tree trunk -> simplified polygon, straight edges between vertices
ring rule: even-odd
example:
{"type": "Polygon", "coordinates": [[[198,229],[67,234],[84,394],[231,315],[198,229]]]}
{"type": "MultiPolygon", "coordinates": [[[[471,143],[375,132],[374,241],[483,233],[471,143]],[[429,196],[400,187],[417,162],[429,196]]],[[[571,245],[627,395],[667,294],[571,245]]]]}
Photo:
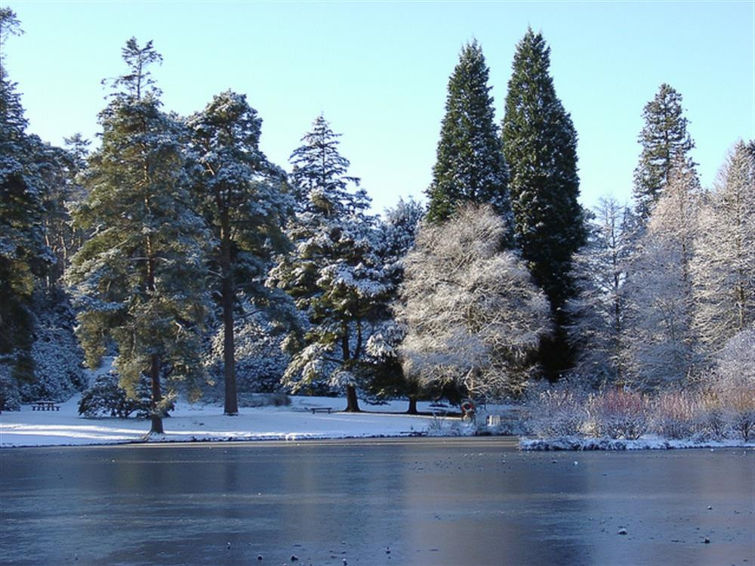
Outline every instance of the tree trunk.
{"type": "Polygon", "coordinates": [[[346,389],[347,397],[347,403],[346,412],[360,412],[360,409],[358,405],[358,400],[355,385],[347,385],[346,389]]]}
{"type": "MultiPolygon", "coordinates": [[[[162,418],[162,398],[160,378],[161,364],[160,354],[151,354],[150,367],[151,393],[150,409],[151,427],[150,434],[164,434],[162,418]]],[[[148,259],[146,263],[146,288],[151,293],[155,293],[155,260],[153,256],[152,238],[148,236],[146,240],[146,254],[148,259]]]]}
{"type": "MultiPolygon", "coordinates": [[[[341,343],[344,366],[351,360],[351,356],[349,348],[349,331],[348,322],[342,321],[341,326],[341,343]]],[[[352,383],[346,386],[347,402],[346,412],[360,412],[356,390],[356,388],[352,383]]]]}
{"type": "Polygon", "coordinates": [[[417,398],[413,396],[409,396],[409,407],[407,411],[407,414],[413,415],[417,415],[418,414],[417,405],[417,398]]]}
{"type": "Polygon", "coordinates": [[[162,399],[160,377],[160,357],[156,354],[152,354],[151,359],[150,375],[151,381],[151,392],[152,394],[150,415],[151,419],[151,428],[150,433],[160,434],[164,434],[161,403],[162,399]]]}
{"type": "Polygon", "coordinates": [[[238,415],[238,407],[237,388],[235,370],[234,322],[233,307],[235,293],[231,261],[231,242],[227,218],[224,218],[221,239],[221,267],[222,279],[221,296],[223,316],[224,338],[223,354],[224,364],[224,374],[225,396],[224,411],[225,415],[238,415]]]}

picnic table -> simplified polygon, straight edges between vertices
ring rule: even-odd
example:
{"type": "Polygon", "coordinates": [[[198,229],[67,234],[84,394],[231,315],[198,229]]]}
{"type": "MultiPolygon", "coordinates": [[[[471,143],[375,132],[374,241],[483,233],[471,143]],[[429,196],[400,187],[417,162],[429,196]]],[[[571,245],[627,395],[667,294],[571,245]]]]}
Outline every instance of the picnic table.
{"type": "Polygon", "coordinates": [[[35,401],[32,405],[32,411],[59,411],[60,407],[52,401],[44,400],[35,401]]]}

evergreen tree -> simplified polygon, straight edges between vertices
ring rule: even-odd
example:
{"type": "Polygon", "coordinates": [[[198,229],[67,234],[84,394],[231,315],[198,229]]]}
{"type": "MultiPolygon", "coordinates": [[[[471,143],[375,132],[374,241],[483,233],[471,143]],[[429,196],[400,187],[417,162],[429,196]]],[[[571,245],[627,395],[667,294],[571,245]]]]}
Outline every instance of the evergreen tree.
{"type": "Polygon", "coordinates": [[[214,274],[214,288],[221,304],[224,339],[223,352],[225,392],[225,414],[234,415],[238,413],[234,347],[234,304],[240,292],[260,305],[270,300],[270,289],[264,285],[273,252],[283,252],[285,241],[282,230],[285,217],[292,204],[282,190],[284,173],[270,163],[259,148],[262,121],[255,110],[249,106],[244,95],[228,91],[214,97],[205,109],[188,120],[192,133],[192,147],[197,164],[196,185],[202,213],[213,233],[215,245],[212,254],[210,274],[214,274]]]}
{"type": "Polygon", "coordinates": [[[480,45],[474,40],[462,49],[458,63],[449,79],[444,118],[442,122],[432,183],[428,189],[428,220],[433,221],[442,221],[448,218],[461,203],[489,204],[510,223],[511,210],[507,188],[508,173],[494,116],[493,98],[488,85],[489,72],[480,45]]]}
{"type": "Polygon", "coordinates": [[[162,60],[149,41],[143,48],[132,37],[121,52],[129,72],[112,81],[115,91],[110,102],[100,114],[102,129],[102,147],[91,155],[83,182],[88,191],[88,198],[75,212],[76,225],[92,234],[73,258],[67,277],[72,284],[80,312],[78,333],[90,367],[96,365],[111,343],[118,349],[115,364],[123,386],[134,397],[143,375],[149,379],[151,392],[151,432],[163,433],[162,419],[171,399],[163,393],[163,380],[168,377],[172,383],[196,376],[201,367],[199,360],[201,326],[206,315],[205,242],[212,242],[202,220],[195,212],[186,179],[183,130],[177,122],[160,111],[159,93],[148,71],[150,65],[162,60]]]}
{"type": "Polygon", "coordinates": [[[536,282],[544,291],[549,300],[556,324],[553,339],[543,343],[541,354],[546,371],[552,379],[569,366],[571,355],[564,328],[567,322],[563,306],[574,293],[574,285],[570,275],[572,256],[585,243],[586,233],[583,210],[578,202],[579,188],[576,147],[577,135],[569,115],[556,95],[552,79],[549,74],[550,50],[542,36],[529,29],[518,45],[508,87],[502,131],[504,154],[510,170],[509,188],[515,226],[515,240],[536,282]]]}
{"type": "Polygon", "coordinates": [[[642,148],[638,164],[634,172],[634,194],[636,213],[643,221],[647,221],[655,204],[669,181],[671,172],[675,164],[680,161],[688,162],[691,167],[692,163],[689,153],[695,146],[687,130],[688,120],[683,116],[682,96],[670,86],[664,83],[660,87],[653,100],[647,103],[643,111],[644,126],[639,135],[639,142],[642,148]]]}
{"type": "Polygon", "coordinates": [[[695,241],[695,253],[691,266],[695,307],[694,322],[696,331],[705,349],[702,353],[710,359],[736,334],[745,330],[755,324],[755,242],[755,142],[745,143],[741,141],[735,145],[720,173],[716,189],[700,217],[699,229],[695,241]]]}
{"type": "Polygon", "coordinates": [[[369,200],[363,189],[349,190],[359,180],[347,175],[349,161],[338,153],[338,135],[333,132],[322,115],[313,123],[313,129],[302,138],[302,145],[292,153],[291,160],[294,166],[291,176],[294,191],[298,196],[297,213],[287,232],[296,249],[281,260],[271,273],[270,284],[288,292],[305,318],[306,332],[301,340],[288,340],[293,357],[283,378],[294,389],[328,380],[333,385],[345,387],[347,398],[347,411],[358,411],[357,387],[360,383],[366,343],[384,296],[389,287],[382,272],[375,242],[374,217],[368,214],[369,200]]]}
{"type": "Polygon", "coordinates": [[[7,36],[21,34],[19,23],[14,12],[8,8],[0,8],[0,286],[3,296],[0,306],[0,389],[13,389],[19,380],[32,380],[35,373],[31,353],[35,324],[32,303],[33,294],[53,258],[45,243],[42,227],[43,209],[43,188],[35,164],[39,149],[32,138],[26,134],[27,123],[18,92],[6,73],[4,47],[7,36]],[[6,369],[10,375],[4,377],[6,369]]]}

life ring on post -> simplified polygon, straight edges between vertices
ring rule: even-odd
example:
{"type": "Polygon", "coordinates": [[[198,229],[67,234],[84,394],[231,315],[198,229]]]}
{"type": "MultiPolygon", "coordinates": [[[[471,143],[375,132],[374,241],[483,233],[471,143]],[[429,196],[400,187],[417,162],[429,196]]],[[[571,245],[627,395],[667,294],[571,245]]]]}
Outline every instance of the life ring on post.
{"type": "Polygon", "coordinates": [[[470,399],[466,399],[461,403],[462,417],[465,418],[470,418],[474,417],[475,412],[476,408],[474,402],[470,399]]]}

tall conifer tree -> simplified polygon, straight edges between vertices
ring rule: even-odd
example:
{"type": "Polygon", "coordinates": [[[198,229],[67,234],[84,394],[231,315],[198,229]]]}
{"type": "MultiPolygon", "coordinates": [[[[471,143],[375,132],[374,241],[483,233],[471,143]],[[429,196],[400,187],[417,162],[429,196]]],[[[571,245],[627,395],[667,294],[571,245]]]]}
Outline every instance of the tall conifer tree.
{"type": "Polygon", "coordinates": [[[346,174],[350,163],[338,152],[339,134],[334,133],[322,115],[314,121],[312,130],[302,138],[302,145],[292,153],[291,160],[294,165],[291,180],[299,197],[296,216],[289,227],[288,234],[296,249],[288,256],[283,258],[270,274],[270,284],[287,291],[306,319],[307,330],[301,341],[290,340],[293,357],[283,379],[294,388],[326,382],[345,389],[347,396],[347,411],[359,411],[357,392],[372,326],[383,310],[385,297],[392,287],[382,270],[375,240],[375,218],[368,214],[369,199],[364,190],[353,187],[359,180],[346,174]]]}
{"type": "Polygon", "coordinates": [[[493,101],[488,84],[489,71],[480,45],[475,40],[463,47],[457,64],[449,80],[445,111],[438,144],[436,164],[433,169],[433,180],[427,192],[429,198],[428,217],[429,221],[442,221],[452,215],[456,208],[465,203],[488,204],[510,225],[511,211],[507,187],[508,173],[501,146],[498,128],[495,122],[493,101]]]}
{"type": "Polygon", "coordinates": [[[192,132],[192,149],[198,167],[194,176],[201,211],[214,235],[215,246],[211,254],[213,281],[221,305],[224,337],[225,415],[238,414],[234,350],[234,310],[237,294],[241,292],[255,302],[264,303],[269,299],[270,291],[264,284],[273,252],[283,252],[285,241],[281,228],[292,203],[282,191],[284,172],[271,164],[259,148],[262,121],[243,95],[227,91],[214,97],[203,111],[192,116],[188,122],[192,132]]]}
{"type": "Polygon", "coordinates": [[[553,342],[544,343],[541,352],[543,364],[552,379],[569,366],[571,353],[566,341],[564,304],[575,292],[570,274],[572,255],[585,243],[586,233],[583,210],[578,202],[579,188],[576,147],[577,135],[569,115],[558,98],[549,72],[550,50],[541,34],[529,29],[517,46],[506,101],[502,132],[504,152],[510,171],[509,188],[515,225],[515,240],[534,278],[549,298],[556,325],[553,342]]]}
{"type": "Polygon", "coordinates": [[[683,116],[682,95],[666,83],[660,86],[653,100],[647,103],[643,111],[644,126],[639,135],[638,139],[642,147],[639,162],[634,172],[634,187],[635,211],[642,221],[646,222],[663,189],[668,183],[672,171],[679,162],[686,162],[689,166],[693,166],[689,153],[695,146],[687,130],[688,120],[683,116]]]}
{"type": "Polygon", "coordinates": [[[109,345],[117,347],[116,369],[124,386],[133,396],[142,378],[150,380],[152,433],[160,433],[168,399],[164,395],[163,380],[195,377],[200,367],[200,331],[207,309],[205,286],[205,242],[211,240],[202,220],[195,212],[186,180],[183,131],[178,123],[160,111],[159,90],[154,86],[148,67],[162,59],[149,42],[142,47],[132,37],[121,52],[129,71],[112,82],[116,91],[100,117],[103,130],[101,148],[90,157],[84,183],[90,193],[74,215],[78,227],[92,231],[92,235],[75,255],[68,275],[80,308],[78,333],[90,365],[96,364],[109,345]]]}

